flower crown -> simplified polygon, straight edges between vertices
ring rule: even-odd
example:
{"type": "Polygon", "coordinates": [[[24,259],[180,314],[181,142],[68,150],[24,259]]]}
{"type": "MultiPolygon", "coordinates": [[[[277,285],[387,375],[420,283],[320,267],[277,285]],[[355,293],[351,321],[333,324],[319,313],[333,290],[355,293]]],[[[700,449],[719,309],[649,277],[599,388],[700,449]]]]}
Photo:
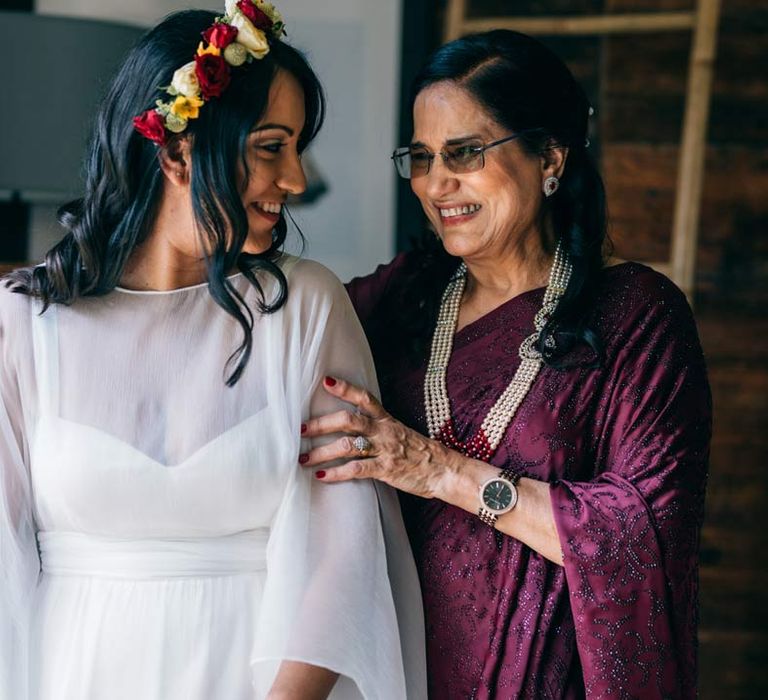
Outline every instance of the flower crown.
{"type": "Polygon", "coordinates": [[[272,4],[259,0],[226,0],[224,16],[217,17],[213,25],[204,31],[194,59],[175,71],[170,85],[162,88],[171,98],[167,100],[157,100],[156,107],[148,110],[133,119],[134,128],[143,136],[162,146],[166,144],[170,134],[179,134],[187,128],[189,120],[198,118],[200,108],[209,100],[220,96],[230,83],[230,70],[254,59],[261,59],[270,52],[267,34],[279,39],[285,32],[282,17],[272,4]]]}

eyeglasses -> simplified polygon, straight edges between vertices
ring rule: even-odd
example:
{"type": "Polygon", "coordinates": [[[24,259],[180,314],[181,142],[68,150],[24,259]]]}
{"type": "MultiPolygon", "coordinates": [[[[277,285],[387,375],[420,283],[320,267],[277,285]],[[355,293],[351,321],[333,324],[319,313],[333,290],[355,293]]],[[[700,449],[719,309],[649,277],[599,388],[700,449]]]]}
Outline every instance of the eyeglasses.
{"type": "Polygon", "coordinates": [[[484,157],[485,151],[496,146],[506,143],[526,133],[522,131],[484,145],[480,140],[469,140],[456,144],[447,145],[440,153],[433,153],[421,146],[417,147],[407,146],[395,150],[391,157],[400,176],[406,179],[410,179],[427,175],[435,156],[440,155],[445,165],[451,173],[460,174],[472,172],[482,169],[485,163],[484,157]]]}

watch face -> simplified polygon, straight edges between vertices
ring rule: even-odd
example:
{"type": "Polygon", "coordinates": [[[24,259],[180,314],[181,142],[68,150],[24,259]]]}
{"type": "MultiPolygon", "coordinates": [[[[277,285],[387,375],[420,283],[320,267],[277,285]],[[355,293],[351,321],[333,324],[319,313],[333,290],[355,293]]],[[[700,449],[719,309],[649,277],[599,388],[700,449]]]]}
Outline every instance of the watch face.
{"type": "Polygon", "coordinates": [[[512,489],[508,483],[500,480],[493,480],[486,485],[482,493],[482,498],[483,502],[488,509],[492,511],[502,511],[510,507],[513,503],[514,494],[512,489]]]}

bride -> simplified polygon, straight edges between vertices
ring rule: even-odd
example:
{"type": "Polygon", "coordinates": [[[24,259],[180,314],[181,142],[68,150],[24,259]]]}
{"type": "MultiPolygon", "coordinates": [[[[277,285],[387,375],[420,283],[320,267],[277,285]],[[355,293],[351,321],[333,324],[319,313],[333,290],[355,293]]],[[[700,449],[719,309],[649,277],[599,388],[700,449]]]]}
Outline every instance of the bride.
{"type": "Polygon", "coordinates": [[[99,110],[88,160],[85,196],[60,213],[66,234],[37,267],[10,274],[0,294],[0,695],[5,700],[235,700],[248,698],[417,700],[425,696],[422,617],[417,579],[393,492],[365,481],[330,490],[299,469],[298,458],[309,446],[297,438],[303,420],[339,409],[321,386],[325,375],[344,374],[375,391],[371,356],[345,291],[333,275],[319,264],[283,254],[286,197],[306,188],[300,156],[323,122],[323,95],[316,77],[300,53],[282,41],[282,20],[272,6],[259,0],[228,1],[224,17],[201,11],[177,12],[147,34],[124,62],[99,110]]]}

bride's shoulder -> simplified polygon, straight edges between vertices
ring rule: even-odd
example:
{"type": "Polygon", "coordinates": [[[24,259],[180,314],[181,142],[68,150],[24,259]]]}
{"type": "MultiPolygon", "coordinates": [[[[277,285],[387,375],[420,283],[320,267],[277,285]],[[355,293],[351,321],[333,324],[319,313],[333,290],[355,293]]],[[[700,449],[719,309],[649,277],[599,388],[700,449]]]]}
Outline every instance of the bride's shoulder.
{"type": "Polygon", "coordinates": [[[31,343],[31,329],[32,319],[39,309],[32,304],[38,304],[32,297],[12,290],[7,284],[7,279],[0,278],[0,362],[12,347],[22,355],[26,355],[31,343]]]}
{"type": "Polygon", "coordinates": [[[288,255],[281,257],[280,266],[284,273],[288,282],[289,296],[302,297],[307,295],[315,297],[324,296],[334,297],[340,294],[346,295],[344,288],[338,277],[329,268],[314,260],[288,255]]]}
{"type": "Polygon", "coordinates": [[[21,318],[29,316],[31,307],[34,301],[29,295],[19,292],[17,288],[8,277],[4,277],[0,276],[0,319],[6,322],[17,321],[21,318]]]}

